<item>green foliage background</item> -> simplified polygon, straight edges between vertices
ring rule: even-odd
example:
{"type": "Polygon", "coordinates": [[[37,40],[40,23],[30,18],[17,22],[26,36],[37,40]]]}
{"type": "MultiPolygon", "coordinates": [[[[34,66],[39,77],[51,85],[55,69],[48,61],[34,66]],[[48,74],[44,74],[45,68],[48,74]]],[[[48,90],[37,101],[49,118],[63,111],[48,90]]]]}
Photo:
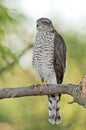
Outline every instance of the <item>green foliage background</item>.
{"type": "MultiPolygon", "coordinates": [[[[82,107],[77,104],[73,104],[71,105],[67,104],[67,102],[72,100],[72,97],[71,97],[67,95],[62,95],[61,102],[62,122],[61,124],[52,126],[48,121],[48,103],[47,96],[26,97],[19,98],[13,99],[6,99],[0,100],[0,130],[45,130],[58,130],[85,130],[86,128],[86,110],[82,107]]],[[[22,51],[31,43],[27,39],[27,35],[25,35],[24,40],[22,40],[24,28],[22,25],[24,22],[25,18],[22,14],[15,10],[12,10],[8,8],[1,2],[0,7],[0,87],[21,87],[27,85],[38,83],[39,83],[39,79],[36,79],[34,71],[32,67],[28,67],[28,70],[25,70],[20,67],[19,61],[20,55],[18,54],[23,54],[22,51]],[[17,46],[14,52],[10,46],[14,41],[13,40],[10,36],[11,34],[15,35],[19,35],[18,36],[19,39],[15,38],[17,43],[17,40],[21,39],[21,44],[24,48],[22,49],[17,50],[17,46]],[[21,26],[23,31],[20,30],[21,26]],[[10,41],[7,39],[10,38],[10,41]]],[[[86,57],[85,59],[86,53],[86,35],[79,32],[71,30],[64,32],[60,32],[64,38],[67,45],[67,66],[65,75],[64,79],[64,83],[73,83],[78,84],[80,81],[83,75],[86,74],[86,57]]],[[[32,37],[28,34],[29,39],[34,37],[34,35],[32,35],[32,37]]],[[[58,29],[58,25],[56,25],[57,30],[58,29]]],[[[28,25],[29,27],[29,22],[28,25]]],[[[30,49],[29,47],[28,50],[30,49]]]]}

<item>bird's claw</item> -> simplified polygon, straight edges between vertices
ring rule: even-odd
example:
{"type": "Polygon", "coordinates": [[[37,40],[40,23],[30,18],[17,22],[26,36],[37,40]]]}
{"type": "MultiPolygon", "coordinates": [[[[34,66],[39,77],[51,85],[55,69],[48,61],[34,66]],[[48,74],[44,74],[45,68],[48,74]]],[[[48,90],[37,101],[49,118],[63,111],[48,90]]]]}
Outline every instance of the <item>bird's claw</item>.
{"type": "Polygon", "coordinates": [[[42,94],[42,89],[45,85],[46,87],[47,81],[45,81],[41,83],[40,86],[40,91],[42,94]]]}

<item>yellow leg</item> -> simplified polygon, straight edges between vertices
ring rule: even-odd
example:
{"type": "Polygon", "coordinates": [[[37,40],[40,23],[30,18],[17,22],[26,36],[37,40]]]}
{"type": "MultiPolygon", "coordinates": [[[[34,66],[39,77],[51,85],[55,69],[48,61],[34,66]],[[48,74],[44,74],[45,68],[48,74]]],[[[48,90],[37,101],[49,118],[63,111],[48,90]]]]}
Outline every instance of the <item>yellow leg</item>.
{"type": "Polygon", "coordinates": [[[40,92],[42,92],[42,89],[45,85],[46,87],[47,81],[47,80],[46,80],[40,84],[40,92]]]}

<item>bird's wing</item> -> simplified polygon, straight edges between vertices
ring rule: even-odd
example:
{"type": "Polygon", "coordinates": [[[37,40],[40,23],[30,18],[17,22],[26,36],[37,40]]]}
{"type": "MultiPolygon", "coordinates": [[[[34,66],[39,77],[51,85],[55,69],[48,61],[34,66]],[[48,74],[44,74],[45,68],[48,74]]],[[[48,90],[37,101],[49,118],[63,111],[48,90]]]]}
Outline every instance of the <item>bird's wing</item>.
{"type": "Polygon", "coordinates": [[[57,83],[61,84],[62,83],[65,70],[66,66],[66,46],[63,38],[55,31],[54,44],[54,67],[56,75],[57,83]]]}

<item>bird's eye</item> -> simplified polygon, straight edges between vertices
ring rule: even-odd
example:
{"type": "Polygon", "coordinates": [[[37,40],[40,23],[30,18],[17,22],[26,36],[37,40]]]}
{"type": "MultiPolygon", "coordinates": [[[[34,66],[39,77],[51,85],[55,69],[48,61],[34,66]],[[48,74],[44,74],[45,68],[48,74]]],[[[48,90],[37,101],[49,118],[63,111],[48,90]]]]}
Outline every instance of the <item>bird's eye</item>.
{"type": "Polygon", "coordinates": [[[41,22],[45,25],[48,23],[45,21],[41,22]]]}

